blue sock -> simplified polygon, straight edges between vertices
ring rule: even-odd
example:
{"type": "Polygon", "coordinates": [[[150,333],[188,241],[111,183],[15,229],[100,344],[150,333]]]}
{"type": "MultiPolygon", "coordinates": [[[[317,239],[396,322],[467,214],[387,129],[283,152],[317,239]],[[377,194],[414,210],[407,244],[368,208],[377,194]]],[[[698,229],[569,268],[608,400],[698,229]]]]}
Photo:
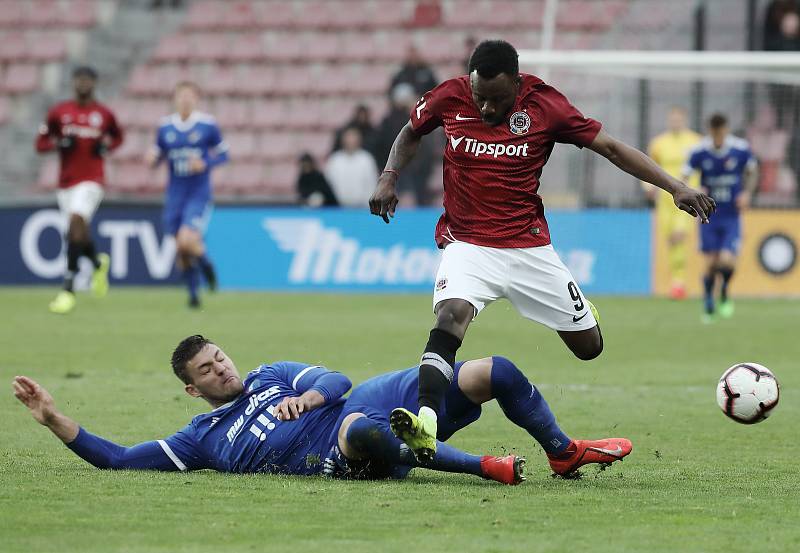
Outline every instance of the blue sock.
{"type": "Polygon", "coordinates": [[[432,462],[424,465],[420,465],[408,447],[401,441],[385,426],[367,417],[360,417],[351,423],[347,431],[347,441],[351,446],[370,458],[394,465],[403,465],[415,467],[422,466],[429,469],[458,473],[467,473],[482,476],[482,471],[480,465],[480,456],[468,454],[442,442],[437,442],[437,451],[432,462]]]}
{"type": "Polygon", "coordinates": [[[718,269],[718,271],[721,277],[722,281],[720,293],[720,299],[722,302],[726,302],[728,298],[728,286],[734,272],[733,268],[727,267],[718,269]]]}
{"type": "Polygon", "coordinates": [[[704,275],[703,279],[704,295],[704,305],[706,313],[710,314],[714,312],[714,306],[713,291],[715,278],[715,274],[714,272],[704,275]]]}
{"type": "Polygon", "coordinates": [[[200,272],[196,264],[193,263],[183,271],[183,277],[188,287],[190,298],[193,300],[197,300],[198,296],[198,290],[200,283],[200,272]]]}
{"type": "Polygon", "coordinates": [[[508,359],[498,356],[494,356],[491,377],[492,394],[509,420],[526,430],[540,444],[547,454],[556,455],[564,452],[571,442],[570,438],[561,431],[552,412],[539,390],[534,387],[520,370],[508,359]]]}
{"type": "Polygon", "coordinates": [[[213,269],[213,265],[207,256],[208,255],[204,254],[195,258],[195,259],[198,264],[204,271],[209,271],[207,270],[213,269]]]}

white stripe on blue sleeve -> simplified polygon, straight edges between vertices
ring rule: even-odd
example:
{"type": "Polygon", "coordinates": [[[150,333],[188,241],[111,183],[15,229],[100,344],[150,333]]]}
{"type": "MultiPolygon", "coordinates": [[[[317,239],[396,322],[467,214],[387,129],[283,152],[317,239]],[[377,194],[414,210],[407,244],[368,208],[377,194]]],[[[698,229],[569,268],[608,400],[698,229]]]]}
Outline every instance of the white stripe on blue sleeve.
{"type": "Polygon", "coordinates": [[[164,440],[158,440],[158,443],[166,454],[175,464],[178,469],[182,471],[186,471],[188,469],[185,465],[175,454],[169,446],[164,440]]]}

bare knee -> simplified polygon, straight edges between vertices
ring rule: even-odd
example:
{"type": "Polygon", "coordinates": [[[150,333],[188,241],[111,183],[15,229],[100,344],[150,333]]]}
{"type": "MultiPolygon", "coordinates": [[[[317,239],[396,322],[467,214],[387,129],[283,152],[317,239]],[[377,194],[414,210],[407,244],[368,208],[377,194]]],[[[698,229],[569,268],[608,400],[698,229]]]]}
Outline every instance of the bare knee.
{"type": "Polygon", "coordinates": [[[577,357],[584,361],[592,360],[598,357],[603,351],[603,340],[599,330],[594,335],[594,336],[586,340],[580,347],[571,349],[577,357]]]}
{"type": "Polygon", "coordinates": [[[436,307],[436,315],[437,317],[436,328],[446,331],[462,339],[475,313],[474,307],[468,301],[457,299],[451,299],[440,302],[436,307]]]}
{"type": "Polygon", "coordinates": [[[458,381],[458,387],[469,400],[477,405],[488,402],[492,399],[491,378],[493,367],[493,357],[489,357],[480,359],[467,361],[459,368],[458,381]]]}
{"type": "Polygon", "coordinates": [[[67,237],[70,242],[81,243],[88,241],[88,228],[85,220],[79,214],[72,214],[70,217],[67,237]]]}
{"type": "Polygon", "coordinates": [[[367,416],[365,414],[358,412],[349,414],[345,417],[339,429],[337,439],[339,448],[343,455],[349,459],[354,460],[358,460],[362,458],[362,454],[358,450],[351,446],[347,439],[347,433],[352,423],[359,418],[367,416]]]}

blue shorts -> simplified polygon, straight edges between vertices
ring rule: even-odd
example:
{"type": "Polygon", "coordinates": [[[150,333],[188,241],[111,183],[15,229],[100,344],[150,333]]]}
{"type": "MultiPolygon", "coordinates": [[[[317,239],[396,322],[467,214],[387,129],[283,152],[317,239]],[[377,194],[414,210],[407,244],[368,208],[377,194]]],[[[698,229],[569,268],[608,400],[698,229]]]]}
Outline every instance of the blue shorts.
{"type": "MultiPolygon", "coordinates": [[[[418,411],[418,383],[419,367],[394,372],[374,377],[355,387],[346,402],[332,433],[333,444],[337,443],[336,436],[345,417],[353,413],[362,413],[370,419],[378,422],[385,430],[390,431],[389,418],[391,412],[394,408],[401,407],[413,412],[418,411]]],[[[455,367],[455,375],[446,394],[438,415],[437,440],[446,441],[457,431],[476,421],[481,416],[481,407],[470,401],[457,385],[458,375],[463,362],[458,362],[455,367]]],[[[389,466],[366,462],[354,462],[343,457],[335,444],[328,462],[334,465],[331,472],[333,476],[356,473],[360,479],[404,478],[413,467],[404,465],[400,466],[389,466]]]]}
{"type": "Polygon", "coordinates": [[[172,195],[168,194],[164,205],[163,216],[164,229],[167,234],[176,235],[179,229],[183,226],[189,227],[202,235],[206,230],[213,209],[213,205],[210,198],[207,194],[197,195],[172,195]]]}
{"type": "Polygon", "coordinates": [[[725,250],[737,254],[739,250],[741,236],[740,221],[739,217],[715,218],[712,217],[709,223],[700,225],[700,248],[703,253],[711,253],[725,250]]]}

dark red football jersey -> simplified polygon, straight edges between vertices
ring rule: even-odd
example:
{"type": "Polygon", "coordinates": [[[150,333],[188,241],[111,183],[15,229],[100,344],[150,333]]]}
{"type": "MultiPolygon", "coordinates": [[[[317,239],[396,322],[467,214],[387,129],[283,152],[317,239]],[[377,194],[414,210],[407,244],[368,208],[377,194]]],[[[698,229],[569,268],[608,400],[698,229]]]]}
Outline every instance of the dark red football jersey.
{"type": "Polygon", "coordinates": [[[105,106],[97,102],[81,105],[71,100],[62,102],[52,107],[48,113],[46,121],[40,127],[35,149],[40,152],[52,151],[58,147],[58,141],[64,137],[74,137],[74,144],[70,149],[59,149],[61,165],[59,181],[59,188],[67,188],[84,181],[92,181],[104,185],[104,167],[103,158],[97,149],[103,140],[110,151],[122,144],[123,134],[112,112],[105,106]]]}
{"type": "Polygon", "coordinates": [[[542,201],[538,193],[541,172],[556,142],[573,144],[582,147],[590,145],[601,129],[600,122],[585,117],[558,91],[533,75],[522,74],[522,81],[517,99],[506,123],[493,127],[484,123],[472,98],[468,75],[448,80],[424,95],[411,112],[411,124],[416,133],[424,135],[443,125],[447,140],[444,153],[443,177],[444,187],[444,213],[436,226],[436,242],[441,248],[448,241],[462,241],[484,246],[507,248],[543,246],[551,243],[542,201]]]}

